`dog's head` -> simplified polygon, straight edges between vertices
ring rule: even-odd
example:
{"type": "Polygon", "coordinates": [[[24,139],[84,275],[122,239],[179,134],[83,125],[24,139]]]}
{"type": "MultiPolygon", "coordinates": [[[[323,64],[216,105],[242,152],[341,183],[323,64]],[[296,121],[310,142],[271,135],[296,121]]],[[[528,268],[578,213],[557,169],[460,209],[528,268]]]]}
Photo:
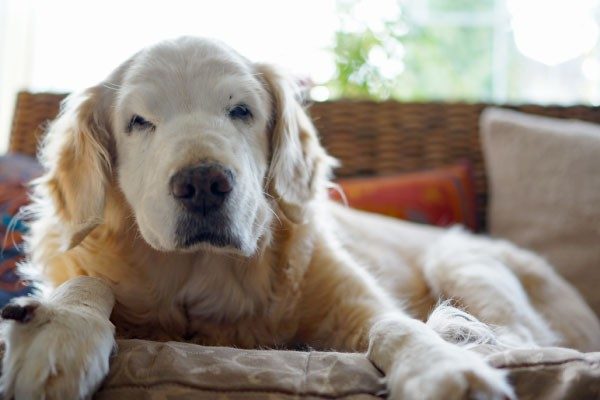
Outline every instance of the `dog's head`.
{"type": "Polygon", "coordinates": [[[188,251],[207,250],[228,252],[249,256],[255,253],[258,243],[268,233],[275,214],[280,212],[293,223],[302,223],[313,199],[320,193],[332,162],[319,144],[315,130],[298,101],[293,83],[270,66],[252,63],[221,43],[195,38],[184,38],[161,43],[141,51],[122,65],[102,84],[70,97],[65,103],[61,114],[49,131],[41,154],[49,171],[41,181],[57,212],[67,248],[76,245],[97,225],[102,224],[111,190],[116,189],[123,195],[143,239],[154,248],[163,251],[188,251]]]}

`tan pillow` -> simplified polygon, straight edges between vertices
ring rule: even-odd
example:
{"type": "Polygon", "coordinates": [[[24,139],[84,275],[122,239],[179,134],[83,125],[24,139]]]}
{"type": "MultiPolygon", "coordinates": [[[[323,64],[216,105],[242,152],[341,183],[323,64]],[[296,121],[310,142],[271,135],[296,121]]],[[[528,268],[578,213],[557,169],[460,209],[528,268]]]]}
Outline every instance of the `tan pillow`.
{"type": "Polygon", "coordinates": [[[482,141],[490,187],[489,220],[490,235],[508,239],[526,248],[532,249],[547,258],[563,276],[579,289],[596,314],[600,316],[600,125],[572,120],[564,120],[530,115],[504,109],[490,108],[484,111],[481,118],[482,141]]]}

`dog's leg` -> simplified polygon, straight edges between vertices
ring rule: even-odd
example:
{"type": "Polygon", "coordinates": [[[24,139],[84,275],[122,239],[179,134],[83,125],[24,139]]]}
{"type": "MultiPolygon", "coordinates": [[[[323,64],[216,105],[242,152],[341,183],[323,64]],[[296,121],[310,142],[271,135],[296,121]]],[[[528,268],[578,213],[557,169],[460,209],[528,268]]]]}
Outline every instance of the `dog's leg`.
{"type": "Polygon", "coordinates": [[[114,327],[109,320],[114,303],[114,296],[112,290],[102,279],[89,277],[76,277],[59,286],[47,299],[38,300],[31,297],[24,297],[16,299],[2,310],[3,326],[3,334],[6,346],[4,357],[2,361],[2,376],[0,380],[0,388],[5,398],[28,399],[75,399],[88,397],[96,390],[108,372],[109,366],[109,357],[114,346],[114,327]]]}
{"type": "Polygon", "coordinates": [[[380,369],[386,373],[391,399],[509,399],[514,397],[512,389],[506,381],[504,372],[492,368],[477,354],[444,341],[436,333],[423,323],[400,312],[377,316],[370,330],[369,348],[367,354],[370,360],[380,369]]]}
{"type": "Polygon", "coordinates": [[[585,352],[596,351],[600,350],[600,322],[594,313],[574,287],[570,286],[552,267],[548,262],[538,255],[507,242],[496,240],[488,244],[502,261],[518,278],[528,297],[529,302],[559,336],[558,345],[577,349],[585,352]]]}
{"type": "Polygon", "coordinates": [[[317,348],[347,351],[367,351],[367,355],[372,362],[385,373],[391,399],[507,399],[513,397],[513,393],[502,372],[491,367],[477,354],[445,341],[424,323],[410,317],[401,310],[376,282],[343,251],[319,249],[305,276],[304,287],[299,308],[304,315],[300,323],[299,340],[317,348]]]}
{"type": "Polygon", "coordinates": [[[437,243],[432,245],[424,257],[424,274],[434,295],[438,297],[457,300],[466,311],[485,323],[498,327],[497,333],[500,342],[510,346],[531,346],[556,344],[559,339],[538,311],[534,309],[524,288],[517,276],[509,269],[504,258],[490,239],[476,238],[464,233],[456,231],[448,234],[437,243]]]}

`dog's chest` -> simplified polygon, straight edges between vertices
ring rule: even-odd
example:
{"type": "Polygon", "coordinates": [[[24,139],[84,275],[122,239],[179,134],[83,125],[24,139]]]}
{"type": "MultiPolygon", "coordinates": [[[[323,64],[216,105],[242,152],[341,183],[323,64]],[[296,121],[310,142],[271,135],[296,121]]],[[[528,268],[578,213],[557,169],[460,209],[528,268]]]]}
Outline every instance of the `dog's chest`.
{"type": "Polygon", "coordinates": [[[154,274],[139,275],[136,283],[127,289],[116,288],[117,304],[113,313],[113,320],[120,336],[164,340],[184,340],[210,345],[233,345],[241,347],[278,346],[290,342],[296,331],[296,320],[293,308],[295,303],[290,291],[273,281],[273,275],[266,270],[257,269],[252,265],[234,266],[213,258],[193,263],[156,269],[154,274]]]}
{"type": "Polygon", "coordinates": [[[235,301],[222,299],[218,300],[212,299],[204,293],[204,296],[192,296],[186,300],[158,303],[147,303],[145,309],[134,309],[118,302],[114,310],[112,319],[117,327],[117,334],[122,337],[126,337],[159,340],[172,340],[192,342],[207,345],[235,346],[245,348],[254,348],[262,346],[274,347],[284,346],[292,342],[297,330],[298,323],[297,314],[286,307],[286,303],[274,302],[265,306],[247,299],[236,307],[235,301]]]}
{"type": "Polygon", "coordinates": [[[216,285],[214,281],[210,290],[196,281],[186,287],[185,301],[181,307],[187,321],[187,338],[192,341],[213,345],[230,345],[249,348],[261,346],[283,346],[291,341],[297,330],[297,315],[295,308],[295,300],[290,291],[283,293],[279,292],[271,280],[249,282],[252,278],[247,276],[241,280],[228,276],[216,285]]]}

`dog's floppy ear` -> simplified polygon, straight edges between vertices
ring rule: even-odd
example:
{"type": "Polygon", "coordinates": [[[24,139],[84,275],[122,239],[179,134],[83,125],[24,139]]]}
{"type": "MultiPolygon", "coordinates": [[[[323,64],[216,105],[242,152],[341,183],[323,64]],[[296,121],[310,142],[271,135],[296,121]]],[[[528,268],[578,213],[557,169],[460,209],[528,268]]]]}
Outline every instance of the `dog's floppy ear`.
{"type": "Polygon", "coordinates": [[[41,148],[40,157],[47,171],[36,184],[41,198],[48,198],[52,201],[54,211],[59,219],[59,227],[65,249],[72,248],[82,241],[89,232],[102,221],[108,182],[111,178],[112,158],[112,139],[109,112],[110,107],[107,98],[109,89],[103,86],[96,86],[79,94],[71,95],[63,102],[59,116],[50,126],[41,148]]]}
{"type": "Polygon", "coordinates": [[[270,95],[272,103],[272,113],[269,125],[271,154],[267,180],[267,190],[277,199],[279,206],[287,217],[293,222],[300,223],[304,220],[304,212],[314,198],[325,195],[325,189],[328,177],[335,160],[327,154],[319,142],[316,130],[298,99],[298,92],[294,83],[278,70],[271,66],[259,63],[256,68],[270,95]]]}

